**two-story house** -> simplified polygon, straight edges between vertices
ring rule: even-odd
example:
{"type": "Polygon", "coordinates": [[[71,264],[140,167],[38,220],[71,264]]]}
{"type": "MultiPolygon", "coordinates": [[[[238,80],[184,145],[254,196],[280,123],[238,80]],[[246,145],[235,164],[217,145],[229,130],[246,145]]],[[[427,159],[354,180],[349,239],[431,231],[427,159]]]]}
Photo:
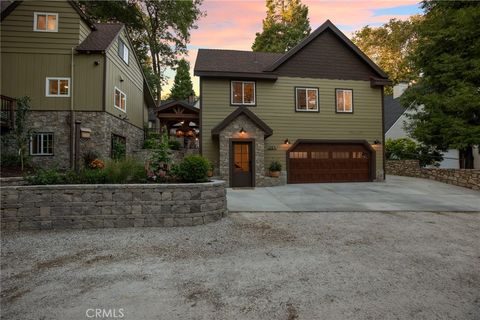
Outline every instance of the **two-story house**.
{"type": "Polygon", "coordinates": [[[153,98],[147,84],[140,64],[131,45],[125,27],[121,24],[92,23],[74,1],[63,0],[59,1],[2,1],[1,22],[1,99],[16,98],[27,96],[31,99],[31,111],[28,116],[27,127],[33,132],[30,147],[30,153],[33,163],[40,166],[56,166],[67,168],[73,165],[74,159],[89,151],[97,152],[102,158],[110,157],[115,148],[126,148],[127,155],[142,147],[144,136],[144,125],[148,120],[147,107],[155,107],[153,98]],[[78,131],[85,132],[80,140],[78,131]],[[75,141],[80,141],[76,147],[75,141]]]}
{"type": "Polygon", "coordinates": [[[200,102],[201,153],[214,163],[218,174],[229,182],[231,187],[267,185],[266,170],[272,161],[279,161],[283,166],[288,183],[371,181],[384,179],[383,86],[390,84],[387,75],[364,54],[339,30],[330,21],[326,21],[306,39],[284,54],[228,50],[201,49],[198,53],[194,73],[200,77],[200,102]]]}

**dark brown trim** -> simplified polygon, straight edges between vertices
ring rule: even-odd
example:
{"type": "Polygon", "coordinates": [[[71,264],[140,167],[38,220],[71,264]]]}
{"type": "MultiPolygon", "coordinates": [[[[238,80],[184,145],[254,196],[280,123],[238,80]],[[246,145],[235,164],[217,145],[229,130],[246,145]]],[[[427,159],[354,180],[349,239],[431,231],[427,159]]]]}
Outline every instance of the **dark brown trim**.
{"type": "Polygon", "coordinates": [[[358,144],[362,145],[370,152],[371,156],[369,171],[369,180],[374,181],[376,177],[376,150],[365,140],[342,140],[320,139],[297,139],[286,151],[285,155],[286,155],[287,182],[290,183],[289,170],[289,155],[298,145],[303,144],[358,144]]]}
{"type": "Polygon", "coordinates": [[[183,101],[179,101],[175,100],[174,101],[170,101],[159,106],[160,107],[155,108],[155,112],[157,112],[157,113],[165,110],[171,107],[179,105],[184,108],[194,112],[197,113],[199,113],[199,109],[196,108],[190,104],[183,101]]]}
{"type": "MultiPolygon", "coordinates": [[[[318,87],[298,86],[295,86],[294,89],[294,107],[295,112],[300,112],[315,113],[319,113],[320,111],[320,88],[318,87]],[[316,89],[317,91],[317,110],[297,110],[297,89],[316,89]]],[[[308,102],[306,99],[307,107],[308,109],[308,102]]],[[[308,94],[307,97],[308,99],[308,94]]]]}
{"type": "Polygon", "coordinates": [[[354,112],[354,90],[349,88],[335,88],[335,113],[338,114],[353,114],[354,112]],[[348,90],[352,92],[352,111],[348,112],[343,111],[338,111],[337,98],[337,90],[348,90]]]}
{"type": "Polygon", "coordinates": [[[256,174],[255,170],[256,162],[255,155],[256,157],[255,146],[255,139],[253,138],[230,138],[229,141],[229,186],[232,187],[233,177],[233,143],[236,142],[247,142],[251,144],[251,159],[252,163],[251,166],[252,184],[251,188],[256,186],[256,182],[255,178],[256,174]]]}
{"type": "Polygon", "coordinates": [[[306,38],[267,68],[263,71],[272,72],[298,52],[316,38],[320,35],[326,30],[329,29],[341,40],[357,55],[367,64],[382,78],[388,79],[388,75],[382,70],[370,59],[349,39],[329,20],[327,20],[309,36],[306,38]]]}
{"type": "Polygon", "coordinates": [[[393,82],[392,81],[388,79],[378,78],[371,77],[370,79],[370,83],[371,87],[385,86],[389,86],[393,84],[393,82]]]}
{"type": "Polygon", "coordinates": [[[199,134],[200,132],[199,139],[199,154],[202,155],[203,155],[203,149],[202,145],[203,139],[203,127],[202,122],[203,111],[202,113],[203,105],[203,95],[202,88],[203,90],[202,81],[202,77],[200,77],[199,82],[199,107],[199,134]]]}
{"type": "Polygon", "coordinates": [[[254,113],[244,106],[240,106],[234,111],[229,115],[221,122],[211,130],[211,136],[218,136],[221,131],[229,124],[235,119],[242,114],[246,116],[256,125],[265,132],[265,139],[273,134],[273,129],[264,122],[254,113]]]}
{"type": "Polygon", "coordinates": [[[108,56],[104,55],[104,66],[103,91],[103,106],[102,110],[105,111],[106,111],[107,99],[107,95],[106,97],[107,91],[107,57],[108,56]]]}
{"type": "Polygon", "coordinates": [[[15,10],[22,1],[15,1],[12,3],[4,9],[1,13],[1,19],[0,21],[3,21],[9,14],[15,10]]]}
{"type": "MultiPolygon", "coordinates": [[[[253,80],[239,79],[231,79],[230,81],[229,94],[229,102],[230,106],[237,107],[256,107],[257,105],[257,81],[252,79],[253,80]],[[232,103],[232,82],[253,82],[254,84],[254,104],[246,104],[240,103],[242,104],[236,104],[232,103]]],[[[242,85],[242,92],[243,90],[243,83],[242,85]]],[[[243,98],[242,96],[242,100],[243,102],[243,98]]]]}
{"type": "Polygon", "coordinates": [[[384,181],[386,177],[386,168],[385,159],[386,161],[385,154],[385,117],[384,113],[385,109],[384,104],[384,88],[382,85],[381,89],[381,93],[382,115],[382,154],[383,161],[382,165],[383,169],[383,177],[384,181]]]}
{"type": "Polygon", "coordinates": [[[256,79],[277,80],[279,75],[271,73],[246,73],[238,72],[206,71],[194,71],[194,75],[197,76],[211,77],[220,78],[233,78],[241,80],[256,79]]]}

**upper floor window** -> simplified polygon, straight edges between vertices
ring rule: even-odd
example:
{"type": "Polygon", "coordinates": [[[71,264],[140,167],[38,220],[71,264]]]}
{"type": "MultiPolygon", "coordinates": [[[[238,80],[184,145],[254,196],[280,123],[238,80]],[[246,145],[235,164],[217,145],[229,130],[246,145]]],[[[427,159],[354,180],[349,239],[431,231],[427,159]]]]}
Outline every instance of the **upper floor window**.
{"type": "Polygon", "coordinates": [[[70,78],[59,78],[47,77],[46,80],[46,96],[49,97],[70,97],[70,78]]]}
{"type": "Polygon", "coordinates": [[[336,112],[341,113],[353,113],[353,90],[349,89],[336,89],[336,112]]]}
{"type": "Polygon", "coordinates": [[[30,143],[30,154],[33,155],[53,155],[53,145],[54,141],[53,137],[53,133],[34,133],[31,138],[30,143]]]}
{"type": "Polygon", "coordinates": [[[255,82],[251,81],[231,81],[231,105],[255,105],[256,101],[255,100],[255,82]]]}
{"type": "Polygon", "coordinates": [[[47,32],[58,32],[58,14],[56,13],[45,13],[35,12],[34,15],[34,31],[47,32]]]}
{"type": "Polygon", "coordinates": [[[129,50],[126,44],[119,38],[118,43],[118,55],[121,57],[124,62],[128,64],[129,58],[129,50]]]}
{"type": "Polygon", "coordinates": [[[114,95],[114,106],[124,112],[126,112],[126,94],[121,91],[117,88],[115,86],[114,95]]]}
{"type": "Polygon", "coordinates": [[[318,88],[295,88],[296,98],[296,111],[319,111],[318,92],[318,88]]]}

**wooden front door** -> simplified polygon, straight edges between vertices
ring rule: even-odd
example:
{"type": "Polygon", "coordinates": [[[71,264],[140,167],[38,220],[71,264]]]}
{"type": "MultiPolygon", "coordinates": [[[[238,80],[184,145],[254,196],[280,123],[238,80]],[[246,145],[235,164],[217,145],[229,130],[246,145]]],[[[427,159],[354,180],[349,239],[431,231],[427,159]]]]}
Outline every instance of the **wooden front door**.
{"type": "Polygon", "coordinates": [[[231,183],[231,187],[253,187],[253,172],[254,158],[252,145],[252,141],[232,141],[232,146],[230,163],[231,183]]]}

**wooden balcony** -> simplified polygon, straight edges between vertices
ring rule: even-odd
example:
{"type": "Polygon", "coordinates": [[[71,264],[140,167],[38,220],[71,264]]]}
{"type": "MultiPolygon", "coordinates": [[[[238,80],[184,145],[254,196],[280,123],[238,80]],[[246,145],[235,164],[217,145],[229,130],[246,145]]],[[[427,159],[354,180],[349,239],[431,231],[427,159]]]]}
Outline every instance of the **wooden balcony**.
{"type": "Polygon", "coordinates": [[[15,122],[15,115],[16,99],[2,95],[1,96],[0,124],[3,131],[4,129],[9,130],[10,130],[14,128],[15,122]]]}

